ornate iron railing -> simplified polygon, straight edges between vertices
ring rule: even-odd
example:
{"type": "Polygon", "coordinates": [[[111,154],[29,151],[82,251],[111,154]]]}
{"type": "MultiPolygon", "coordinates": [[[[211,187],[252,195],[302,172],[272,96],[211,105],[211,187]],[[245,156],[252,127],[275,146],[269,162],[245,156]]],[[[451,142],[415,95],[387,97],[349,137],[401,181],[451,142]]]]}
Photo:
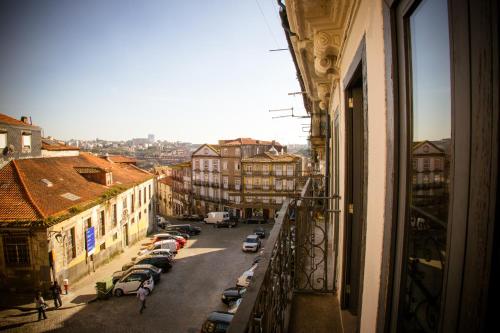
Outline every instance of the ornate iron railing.
{"type": "Polygon", "coordinates": [[[262,258],[254,273],[254,277],[240,306],[232,321],[228,333],[255,332],[286,332],[291,305],[291,301],[293,289],[293,261],[294,252],[292,230],[290,223],[290,200],[287,200],[282,206],[266,244],[262,258]]]}
{"type": "Polygon", "coordinates": [[[324,197],[318,192],[313,179],[308,179],[299,199],[287,199],[282,206],[270,235],[265,245],[265,249],[246,294],[233,319],[229,329],[229,333],[244,332],[250,333],[259,332],[270,332],[274,333],[287,332],[292,296],[294,292],[334,292],[334,276],[332,259],[330,259],[332,243],[331,230],[327,216],[326,201],[331,197],[324,197]]]}

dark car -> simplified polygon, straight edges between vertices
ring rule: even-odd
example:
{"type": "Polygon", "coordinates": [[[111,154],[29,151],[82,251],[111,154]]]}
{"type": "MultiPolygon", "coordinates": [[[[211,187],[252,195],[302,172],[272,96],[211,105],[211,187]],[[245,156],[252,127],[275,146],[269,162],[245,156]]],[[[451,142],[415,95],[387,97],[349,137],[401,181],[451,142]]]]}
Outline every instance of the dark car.
{"type": "Polygon", "coordinates": [[[225,333],[229,327],[234,315],[230,313],[226,312],[219,311],[215,311],[209,314],[207,319],[202,326],[201,333],[225,333]]]}
{"type": "Polygon", "coordinates": [[[172,265],[170,259],[166,256],[165,256],[146,255],[137,259],[137,261],[133,264],[137,265],[142,264],[149,264],[157,267],[162,269],[162,272],[166,272],[172,268],[172,265]]]}
{"type": "Polygon", "coordinates": [[[237,226],[239,219],[235,217],[230,217],[229,220],[223,220],[218,222],[213,226],[217,228],[222,227],[229,227],[229,228],[233,227],[237,227],[237,226]]]}
{"type": "Polygon", "coordinates": [[[169,230],[168,233],[175,236],[180,236],[186,239],[186,240],[190,238],[191,236],[187,233],[185,233],[173,230],[169,230]]]}
{"type": "Polygon", "coordinates": [[[233,302],[243,297],[246,292],[246,288],[244,288],[232,287],[225,290],[222,294],[221,298],[222,302],[228,305],[232,302],[233,302]]]}
{"type": "Polygon", "coordinates": [[[190,235],[197,235],[201,233],[201,228],[197,227],[194,227],[188,224],[183,224],[179,225],[171,225],[166,228],[165,231],[168,232],[171,230],[189,234],[190,235]]]}
{"type": "Polygon", "coordinates": [[[249,224],[260,224],[267,223],[267,221],[264,217],[260,216],[256,216],[252,217],[249,217],[244,220],[244,223],[249,224]]]}
{"type": "Polygon", "coordinates": [[[148,271],[152,276],[155,283],[159,282],[159,281],[161,277],[161,269],[155,266],[151,265],[135,265],[131,267],[126,271],[120,271],[114,272],[112,276],[112,280],[113,284],[114,284],[124,276],[129,274],[130,272],[137,271],[148,271]]]}
{"type": "Polygon", "coordinates": [[[265,232],[264,228],[260,227],[259,227],[255,229],[254,230],[254,234],[258,235],[260,239],[261,238],[265,238],[266,233],[265,232]]]}

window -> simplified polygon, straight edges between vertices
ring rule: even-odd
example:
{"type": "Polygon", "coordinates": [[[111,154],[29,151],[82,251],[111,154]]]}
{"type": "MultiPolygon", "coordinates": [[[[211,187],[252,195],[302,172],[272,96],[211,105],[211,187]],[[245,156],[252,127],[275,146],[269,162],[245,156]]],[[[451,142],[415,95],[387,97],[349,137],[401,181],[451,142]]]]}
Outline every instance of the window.
{"type": "Polygon", "coordinates": [[[23,132],[22,135],[22,151],[25,152],[31,152],[31,133],[25,132],[23,132]]]}
{"type": "Polygon", "coordinates": [[[262,182],[263,188],[264,190],[268,190],[269,188],[269,180],[268,178],[264,178],[262,182]]]}
{"type": "Polygon", "coordinates": [[[100,229],[100,233],[101,237],[105,235],[105,212],[103,209],[100,213],[99,222],[100,229]]]}
{"type": "Polygon", "coordinates": [[[228,162],[227,161],[223,161],[223,162],[222,166],[223,170],[227,170],[228,168],[228,162]]]}
{"type": "Polygon", "coordinates": [[[293,169],[294,169],[293,165],[287,165],[287,176],[293,176],[293,169]]]}
{"type": "Polygon", "coordinates": [[[262,167],[262,170],[264,175],[268,175],[269,173],[269,166],[268,164],[264,164],[262,167]]]}
{"type": "Polygon", "coordinates": [[[4,255],[5,261],[7,265],[29,265],[30,261],[29,248],[28,237],[24,236],[3,236],[4,251],[4,255]]]}
{"type": "Polygon", "coordinates": [[[282,190],[282,181],[283,180],[279,179],[275,181],[275,186],[276,190],[282,190]]]}
{"type": "Polygon", "coordinates": [[[223,154],[226,155],[228,154],[228,149],[227,148],[223,148],[223,154]]]}
{"type": "Polygon", "coordinates": [[[133,194],[135,193],[131,194],[131,212],[134,212],[135,210],[135,194],[133,194]]]}
{"type": "Polygon", "coordinates": [[[425,170],[429,170],[430,168],[430,159],[428,158],[424,158],[423,161],[423,169],[425,170]]]}
{"type": "Polygon", "coordinates": [[[138,198],[138,202],[140,207],[142,204],[142,191],[143,190],[139,189],[138,198]]]}
{"type": "Polygon", "coordinates": [[[131,224],[134,224],[135,222],[135,218],[131,218],[131,224]]]}
{"type": "Polygon", "coordinates": [[[104,242],[100,245],[100,249],[101,251],[106,249],[106,243],[104,242]]]}
{"type": "Polygon", "coordinates": [[[226,190],[228,187],[228,178],[229,177],[225,176],[223,178],[223,186],[226,190]]]}
{"type": "Polygon", "coordinates": [[[146,202],[147,197],[146,196],[146,186],[144,189],[143,203],[145,204],[146,202]]]}
{"type": "Polygon", "coordinates": [[[117,204],[113,204],[113,226],[116,226],[117,224],[117,204]]]}
{"type": "Polygon", "coordinates": [[[203,162],[204,170],[208,170],[209,168],[209,160],[204,160],[203,162]]]}
{"type": "Polygon", "coordinates": [[[288,180],[287,183],[287,189],[291,191],[294,190],[294,181],[292,180],[288,180]]]}
{"type": "Polygon", "coordinates": [[[280,164],[278,164],[274,166],[275,171],[275,175],[277,176],[281,176],[282,174],[282,165],[280,164]]]}
{"type": "Polygon", "coordinates": [[[239,156],[241,152],[240,149],[241,148],[235,148],[235,155],[239,156]]]}
{"type": "Polygon", "coordinates": [[[148,187],[149,199],[151,199],[152,193],[151,188],[151,184],[149,184],[148,187]]]}
{"type": "Polygon", "coordinates": [[[218,171],[219,167],[219,161],[217,160],[213,160],[212,163],[213,171],[218,171]]]}
{"type": "Polygon", "coordinates": [[[412,160],[412,164],[413,170],[416,170],[414,171],[418,170],[418,160],[419,159],[415,158],[413,159],[412,160]]]}
{"type": "Polygon", "coordinates": [[[239,171],[240,169],[240,163],[238,162],[236,162],[236,170],[239,171]]]}
{"type": "Polygon", "coordinates": [[[139,220],[143,219],[142,218],[142,212],[139,212],[139,220]]]}
{"type": "MultiPolygon", "coordinates": [[[[446,0],[433,0],[431,1],[417,1],[411,5],[403,1],[398,8],[398,33],[402,38],[398,50],[400,81],[400,89],[409,92],[403,95],[400,104],[405,115],[400,120],[400,128],[408,128],[408,134],[401,137],[401,151],[404,160],[411,161],[410,165],[404,163],[401,168],[408,181],[417,182],[417,186],[405,186],[406,182],[401,182],[399,190],[399,199],[403,206],[399,215],[397,229],[402,231],[397,241],[397,258],[401,258],[395,267],[400,267],[395,273],[393,316],[395,331],[410,332],[422,331],[431,332],[441,331],[443,315],[450,311],[440,305],[446,304],[442,296],[447,292],[444,278],[448,263],[450,243],[448,235],[454,234],[447,228],[453,224],[453,219],[449,219],[450,198],[448,181],[449,169],[449,160],[443,161],[444,185],[431,191],[427,190],[428,184],[441,179],[439,175],[435,176],[429,173],[420,173],[415,164],[417,158],[423,159],[418,166],[423,171],[431,171],[431,162],[429,156],[422,157],[418,144],[425,141],[438,142],[440,147],[447,146],[444,150],[452,152],[452,125],[449,23],[447,19],[449,14],[446,0]]],[[[421,151],[432,153],[432,146],[427,145],[421,151]]],[[[451,159],[454,155],[445,157],[451,159]]]]}
{"type": "MultiPolygon", "coordinates": [[[[67,232],[66,237],[66,258],[68,262],[74,258],[76,257],[76,241],[75,228],[73,227],[67,232]]],[[[91,220],[89,219],[88,218],[87,223],[91,220]]]]}
{"type": "Polygon", "coordinates": [[[200,168],[200,162],[199,160],[195,160],[194,167],[195,170],[199,170],[200,168]]]}
{"type": "Polygon", "coordinates": [[[436,158],[433,160],[434,164],[434,170],[441,170],[443,169],[443,165],[442,160],[441,158],[436,158]]]}
{"type": "Polygon", "coordinates": [[[122,202],[123,210],[127,209],[127,197],[124,197],[122,202]]]}
{"type": "Polygon", "coordinates": [[[246,165],[245,167],[245,171],[249,174],[252,174],[252,165],[246,165]]]}
{"type": "MultiPolygon", "coordinates": [[[[0,130],[0,150],[2,150],[6,147],[7,147],[7,132],[0,130]]],[[[0,152],[1,154],[1,151],[0,152]]]]}
{"type": "Polygon", "coordinates": [[[235,178],[235,190],[240,190],[241,184],[241,179],[239,178],[235,178]]]}

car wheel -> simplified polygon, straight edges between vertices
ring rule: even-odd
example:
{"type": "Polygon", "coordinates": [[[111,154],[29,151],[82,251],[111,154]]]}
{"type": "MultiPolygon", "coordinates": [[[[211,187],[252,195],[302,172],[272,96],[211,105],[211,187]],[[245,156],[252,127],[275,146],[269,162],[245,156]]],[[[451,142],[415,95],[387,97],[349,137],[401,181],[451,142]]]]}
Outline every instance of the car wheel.
{"type": "Polygon", "coordinates": [[[114,291],[114,295],[118,297],[121,297],[123,294],[123,290],[119,289],[117,289],[114,291]]]}

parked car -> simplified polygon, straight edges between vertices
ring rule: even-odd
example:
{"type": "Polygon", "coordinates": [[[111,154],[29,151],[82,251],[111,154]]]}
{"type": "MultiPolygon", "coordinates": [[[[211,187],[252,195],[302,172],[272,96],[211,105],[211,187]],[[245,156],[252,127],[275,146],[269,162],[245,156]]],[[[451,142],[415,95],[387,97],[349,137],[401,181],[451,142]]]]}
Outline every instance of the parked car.
{"type": "Polygon", "coordinates": [[[259,227],[255,229],[254,230],[254,234],[258,235],[260,239],[261,238],[265,238],[266,233],[264,228],[260,227],[259,227]]]}
{"type": "Polygon", "coordinates": [[[257,264],[255,264],[248,270],[243,273],[238,279],[236,283],[236,286],[239,287],[245,287],[245,288],[249,286],[250,282],[253,277],[254,272],[257,266],[257,264]]]}
{"type": "Polygon", "coordinates": [[[260,262],[262,258],[262,255],[258,254],[260,255],[257,255],[254,259],[252,263],[252,266],[260,262]]]}
{"type": "Polygon", "coordinates": [[[255,216],[253,217],[249,217],[243,220],[244,223],[249,224],[263,224],[269,222],[264,217],[260,216],[255,216]]]}
{"type": "Polygon", "coordinates": [[[215,311],[210,313],[208,317],[202,326],[201,333],[225,333],[229,327],[234,315],[230,313],[226,312],[219,311],[215,311]]]}
{"type": "Polygon", "coordinates": [[[162,272],[166,273],[166,272],[172,268],[172,264],[170,260],[167,256],[162,256],[148,255],[146,256],[137,258],[135,264],[150,264],[162,269],[162,272]]]}
{"type": "Polygon", "coordinates": [[[197,235],[201,233],[201,228],[192,226],[189,224],[182,224],[178,225],[171,225],[166,228],[165,231],[168,232],[171,230],[176,231],[183,232],[188,234],[192,236],[193,235],[197,235]]]}
{"type": "Polygon", "coordinates": [[[162,233],[156,234],[152,237],[149,239],[151,239],[151,243],[155,243],[159,241],[170,239],[172,239],[179,243],[180,247],[183,248],[187,242],[186,239],[180,236],[176,236],[171,234],[167,232],[168,233],[162,233]]]}
{"type": "Polygon", "coordinates": [[[162,269],[162,272],[165,273],[172,268],[172,264],[170,258],[166,256],[156,255],[145,255],[138,257],[126,264],[122,265],[122,271],[125,271],[131,268],[132,266],[140,264],[150,264],[162,269]]]}
{"type": "Polygon", "coordinates": [[[150,251],[158,249],[169,249],[172,253],[176,254],[180,246],[176,240],[169,239],[167,240],[159,241],[149,245],[149,246],[142,248],[138,253],[138,255],[142,255],[150,251]]]}
{"type": "Polygon", "coordinates": [[[113,289],[113,294],[119,297],[125,294],[136,293],[139,288],[142,283],[144,287],[147,290],[148,294],[153,291],[154,287],[154,281],[152,276],[149,272],[145,270],[139,271],[134,270],[122,277],[115,285],[113,289]]]}
{"type": "Polygon", "coordinates": [[[164,228],[172,223],[168,220],[161,216],[157,215],[156,218],[156,220],[158,227],[163,228],[164,228]]]}
{"type": "Polygon", "coordinates": [[[228,309],[227,312],[234,314],[235,314],[237,310],[243,299],[241,298],[238,299],[232,302],[228,305],[228,309]]]}
{"type": "Polygon", "coordinates": [[[182,237],[187,240],[191,237],[189,234],[173,230],[169,230],[168,233],[175,236],[179,236],[182,237]]]}
{"type": "Polygon", "coordinates": [[[227,212],[210,212],[206,215],[208,216],[204,218],[204,222],[207,224],[214,224],[221,223],[225,221],[229,221],[229,213],[227,212]]]}
{"type": "Polygon", "coordinates": [[[169,257],[172,261],[174,257],[174,253],[173,253],[168,249],[154,249],[152,250],[148,250],[142,254],[138,255],[140,256],[147,255],[161,255],[169,257]]]}
{"type": "Polygon", "coordinates": [[[261,242],[259,236],[258,236],[254,234],[252,235],[248,235],[244,241],[242,246],[242,250],[244,251],[248,251],[257,252],[261,246],[261,242]]]}
{"type": "Polygon", "coordinates": [[[238,218],[232,217],[228,218],[230,219],[224,219],[224,220],[220,222],[216,222],[213,226],[217,228],[222,227],[227,227],[231,228],[233,227],[237,227],[238,222],[238,218]]]}
{"type": "Polygon", "coordinates": [[[241,298],[246,292],[246,288],[232,287],[231,288],[227,288],[222,294],[221,298],[222,302],[228,305],[232,302],[236,301],[236,300],[241,298]]]}
{"type": "Polygon", "coordinates": [[[135,265],[130,268],[126,271],[119,271],[115,272],[112,274],[112,278],[113,284],[115,284],[124,276],[128,274],[133,271],[148,271],[152,276],[155,283],[159,282],[161,275],[162,269],[152,265],[146,265],[148,264],[144,265],[135,265]]]}

